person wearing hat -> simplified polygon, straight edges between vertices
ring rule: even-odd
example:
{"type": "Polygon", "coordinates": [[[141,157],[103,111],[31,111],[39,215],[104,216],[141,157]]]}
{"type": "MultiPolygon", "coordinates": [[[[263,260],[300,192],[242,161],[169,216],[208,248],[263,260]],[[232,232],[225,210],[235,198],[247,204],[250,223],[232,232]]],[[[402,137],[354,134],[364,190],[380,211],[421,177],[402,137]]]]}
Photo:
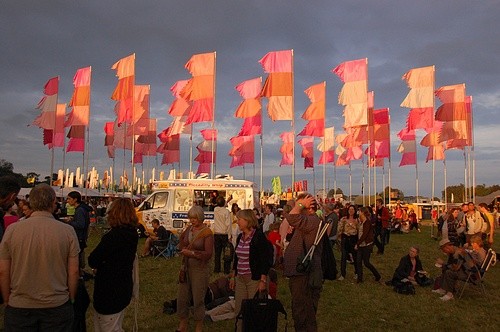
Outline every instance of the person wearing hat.
{"type": "MultiPolygon", "coordinates": [[[[442,295],[441,300],[446,301],[452,300],[454,297],[453,293],[455,292],[456,280],[467,280],[467,271],[476,266],[480,266],[480,265],[486,256],[486,252],[483,247],[483,243],[481,237],[476,235],[471,237],[471,244],[469,248],[456,248],[447,238],[440,240],[440,247],[442,251],[448,255],[448,260],[447,264],[442,266],[442,273],[440,277],[440,287],[436,289],[432,290],[432,292],[442,295]]],[[[440,262],[438,260],[435,266],[438,266],[440,262]]]]}

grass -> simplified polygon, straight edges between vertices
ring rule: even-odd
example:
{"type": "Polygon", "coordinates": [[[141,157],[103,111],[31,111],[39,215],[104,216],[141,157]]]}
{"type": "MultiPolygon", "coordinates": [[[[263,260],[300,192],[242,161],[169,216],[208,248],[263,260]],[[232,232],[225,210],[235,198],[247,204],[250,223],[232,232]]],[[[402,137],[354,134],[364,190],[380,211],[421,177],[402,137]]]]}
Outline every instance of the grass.
{"type": "MultiPolygon", "coordinates": [[[[490,268],[485,280],[488,296],[484,297],[470,286],[466,291],[462,299],[443,303],[437,294],[431,293],[429,288],[417,287],[415,295],[401,295],[394,292],[390,287],[375,283],[370,272],[364,268],[365,283],[355,285],[353,267],[349,264],[345,281],[325,281],[321,297],[317,317],[320,331],[422,331],[426,330],[437,331],[478,330],[496,330],[500,324],[500,265],[490,268]]],[[[140,298],[136,304],[132,303],[126,310],[124,325],[125,331],[132,331],[134,323],[134,311],[137,306],[137,321],[140,331],[174,331],[178,323],[177,315],[162,314],[163,301],[176,298],[177,288],[176,282],[181,259],[177,257],[168,260],[148,258],[140,259],[140,298]]],[[[373,255],[371,260],[382,275],[384,281],[391,278],[400,258],[407,253],[409,246],[416,245],[421,249],[420,255],[425,270],[431,273],[431,277],[437,276],[440,270],[434,266],[435,259],[442,256],[438,248],[438,242],[430,237],[430,227],[423,226],[422,233],[413,232],[409,234],[392,234],[384,255],[373,255]]],[[[280,274],[278,289],[278,297],[283,303],[288,314],[288,330],[293,331],[288,283],[280,274]]],[[[223,321],[205,324],[205,331],[234,331],[234,321],[223,321]]],[[[87,254],[98,242],[101,236],[97,233],[91,233],[87,254]]],[[[92,308],[88,308],[87,321],[88,330],[92,332],[92,308]]],[[[92,297],[93,281],[88,281],[87,287],[92,297]]],[[[284,318],[280,315],[280,331],[284,330],[284,318]]],[[[140,253],[144,242],[141,238],[138,249],[140,253]]],[[[496,245],[496,251],[500,251],[500,246],[496,245]]],[[[341,256],[335,251],[336,259],[341,256]]],[[[190,320],[191,331],[194,325],[190,320]]]]}

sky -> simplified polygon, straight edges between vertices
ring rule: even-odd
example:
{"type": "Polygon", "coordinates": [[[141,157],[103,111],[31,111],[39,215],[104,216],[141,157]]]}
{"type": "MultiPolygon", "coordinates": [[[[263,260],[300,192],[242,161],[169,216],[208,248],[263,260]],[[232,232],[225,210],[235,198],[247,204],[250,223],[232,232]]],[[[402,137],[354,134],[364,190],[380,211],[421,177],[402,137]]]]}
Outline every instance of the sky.
{"type": "MultiPolygon", "coordinates": [[[[389,173],[392,187],[401,189],[406,195],[415,195],[417,173],[420,194],[431,195],[433,178],[436,196],[447,185],[464,183],[464,159],[462,151],[452,150],[446,152],[446,169],[441,161],[425,163],[426,149],[418,148],[418,166],[398,167],[402,155],[395,151],[400,142],[395,134],[404,127],[409,110],[399,106],[409,91],[401,76],[412,68],[435,65],[436,87],[465,83],[467,94],[473,97],[475,184],[499,184],[498,169],[500,162],[500,56],[499,28],[500,0],[468,1],[464,0],[416,1],[399,0],[351,1],[316,0],[312,1],[281,0],[223,1],[186,0],[130,1],[55,1],[3,1],[0,5],[0,75],[0,115],[0,158],[14,163],[14,171],[23,174],[34,171],[44,176],[50,173],[51,152],[42,144],[42,129],[29,125],[40,112],[34,108],[42,96],[43,86],[50,77],[60,76],[59,102],[69,102],[73,91],[72,79],[78,68],[92,66],[90,143],[88,152],[89,164],[102,173],[112,165],[104,146],[103,123],[114,120],[114,102],[110,98],[117,82],[112,64],[131,53],[136,53],[136,84],[151,84],[151,117],[158,118],[158,130],[164,130],[172,121],[167,111],[174,98],[168,89],[177,81],[191,78],[184,65],[193,54],[217,51],[215,127],[219,130],[217,172],[259,182],[260,166],[258,144],[255,168],[251,165],[229,169],[229,139],[239,132],[243,120],[233,117],[241,98],[234,87],[242,81],[261,76],[266,77],[258,61],[269,51],[294,49],[295,128],[297,133],[307,124],[300,117],[310,102],[303,90],[325,80],[327,85],[327,126],[335,126],[337,134],[343,125],[342,108],[336,101],[343,83],[330,70],[345,61],[368,58],[368,87],[375,92],[375,109],[390,107],[392,157],[390,166],[365,172],[365,193],[382,190],[383,184],[388,185],[389,173]],[[378,181],[368,186],[368,175],[378,181]]],[[[273,122],[267,117],[263,118],[263,187],[270,188],[270,177],[280,176],[284,188],[291,184],[291,166],[279,167],[279,134],[290,129],[290,121],[273,122]]],[[[332,189],[335,184],[345,192],[360,193],[363,180],[361,161],[353,161],[351,179],[347,167],[326,167],[325,187],[332,189]]],[[[323,166],[303,170],[303,159],[296,155],[295,180],[308,180],[309,190],[323,188],[323,166]]],[[[181,172],[189,169],[189,141],[184,136],[181,143],[181,172]]],[[[82,153],[68,153],[64,159],[65,168],[75,169],[83,163],[82,153]]],[[[171,166],[160,166],[160,159],[145,156],[143,170],[154,168],[169,171],[171,166]]],[[[121,172],[125,160],[130,161],[130,152],[116,151],[115,170],[121,172]]],[[[63,167],[63,152],[59,147],[54,154],[55,169],[63,167]]],[[[198,131],[211,125],[202,123],[194,126],[194,145],[202,141],[198,131]]],[[[417,130],[418,142],[425,134],[423,130],[417,130]]],[[[320,159],[316,151],[315,163],[320,159]]]]}

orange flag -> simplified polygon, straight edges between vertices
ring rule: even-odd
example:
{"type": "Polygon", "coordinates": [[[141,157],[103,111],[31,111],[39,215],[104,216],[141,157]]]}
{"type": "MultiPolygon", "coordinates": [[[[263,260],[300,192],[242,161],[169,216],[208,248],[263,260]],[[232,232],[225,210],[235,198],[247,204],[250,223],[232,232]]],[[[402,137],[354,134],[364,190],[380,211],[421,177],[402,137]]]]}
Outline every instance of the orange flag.
{"type": "Polygon", "coordinates": [[[310,99],[311,103],[306,110],[302,116],[303,119],[308,120],[325,120],[325,112],[326,90],[326,81],[321,83],[317,84],[311,86],[304,91],[307,96],[310,99]]]}
{"type": "Polygon", "coordinates": [[[293,120],[293,51],[291,50],[268,52],[263,58],[259,60],[265,72],[269,73],[261,93],[261,96],[268,98],[268,104],[267,108],[269,117],[274,121],[279,120],[293,120]]]}
{"type": "Polygon", "coordinates": [[[111,97],[112,100],[122,100],[133,97],[134,82],[135,80],[135,53],[127,57],[121,59],[113,65],[111,69],[116,70],[116,75],[118,78],[118,83],[111,97]]]}
{"type": "Polygon", "coordinates": [[[191,102],[191,108],[186,123],[187,124],[198,122],[212,121],[214,116],[213,111],[215,87],[215,68],[216,64],[215,59],[215,52],[210,53],[198,54],[192,56],[185,66],[186,69],[191,73],[192,77],[180,91],[179,96],[186,100],[191,102]]]}
{"type": "Polygon", "coordinates": [[[235,113],[235,117],[244,118],[253,117],[257,115],[261,110],[261,106],[260,93],[262,89],[262,78],[260,77],[249,80],[243,82],[237,85],[235,88],[240,94],[243,100],[238,107],[235,113]]]}

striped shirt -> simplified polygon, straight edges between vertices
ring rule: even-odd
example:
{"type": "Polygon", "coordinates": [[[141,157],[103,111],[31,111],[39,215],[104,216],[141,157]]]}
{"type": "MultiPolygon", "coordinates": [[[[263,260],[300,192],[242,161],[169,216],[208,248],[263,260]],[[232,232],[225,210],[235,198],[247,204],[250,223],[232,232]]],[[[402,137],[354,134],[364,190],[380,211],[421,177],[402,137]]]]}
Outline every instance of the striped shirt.
{"type": "Polygon", "coordinates": [[[251,275],[250,264],[249,257],[250,259],[250,243],[255,233],[255,228],[246,239],[243,233],[238,244],[235,250],[235,252],[238,258],[237,275],[251,275]]]}

